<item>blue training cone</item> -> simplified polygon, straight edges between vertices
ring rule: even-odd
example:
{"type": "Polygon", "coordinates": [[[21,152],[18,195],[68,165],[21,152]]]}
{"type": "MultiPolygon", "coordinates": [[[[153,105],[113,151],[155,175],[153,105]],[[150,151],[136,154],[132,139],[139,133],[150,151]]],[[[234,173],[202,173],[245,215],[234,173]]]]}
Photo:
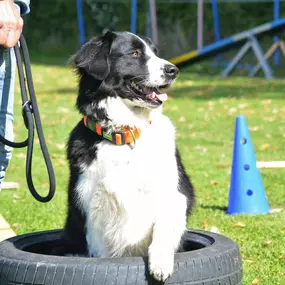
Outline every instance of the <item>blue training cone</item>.
{"type": "Polygon", "coordinates": [[[270,209],[267,200],[260,172],[256,165],[256,159],[245,116],[241,115],[236,117],[235,134],[234,141],[233,156],[231,178],[228,205],[228,215],[239,214],[264,214],[269,213],[270,209]]]}

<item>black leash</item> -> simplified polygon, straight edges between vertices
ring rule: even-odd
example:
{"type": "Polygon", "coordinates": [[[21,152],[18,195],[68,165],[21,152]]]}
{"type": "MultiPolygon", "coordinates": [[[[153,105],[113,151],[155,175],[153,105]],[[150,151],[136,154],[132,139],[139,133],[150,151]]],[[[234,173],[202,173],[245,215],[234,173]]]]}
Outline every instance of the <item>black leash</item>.
{"type": "Polygon", "coordinates": [[[28,130],[28,136],[26,140],[21,142],[11,142],[0,135],[0,141],[4,144],[14,148],[21,148],[27,146],[26,165],[26,179],[30,192],[35,199],[41,202],[48,202],[53,198],[55,191],[55,177],[53,167],[49,155],[45,141],[40,118],[33,82],[28,49],[26,42],[22,34],[19,40],[23,58],[23,63],[19,46],[17,44],[14,48],[17,64],[22,100],[22,113],[25,125],[28,130]],[[35,123],[41,149],[45,162],[49,178],[49,193],[45,196],[41,196],[36,190],[33,183],[32,174],[32,157],[33,153],[34,131],[34,125],[35,123]],[[27,84],[30,101],[28,98],[26,85],[27,84]],[[25,73],[23,67],[24,62],[25,73]],[[26,82],[25,82],[25,76],[26,74],[26,82]]]}

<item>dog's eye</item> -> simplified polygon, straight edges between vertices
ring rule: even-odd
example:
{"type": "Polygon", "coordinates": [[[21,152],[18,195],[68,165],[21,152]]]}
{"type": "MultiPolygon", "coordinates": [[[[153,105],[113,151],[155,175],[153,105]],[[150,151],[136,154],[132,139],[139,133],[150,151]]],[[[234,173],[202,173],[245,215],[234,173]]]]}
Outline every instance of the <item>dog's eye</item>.
{"type": "Polygon", "coordinates": [[[139,53],[137,50],[135,52],[134,50],[131,54],[132,57],[138,57],[139,53]]]}

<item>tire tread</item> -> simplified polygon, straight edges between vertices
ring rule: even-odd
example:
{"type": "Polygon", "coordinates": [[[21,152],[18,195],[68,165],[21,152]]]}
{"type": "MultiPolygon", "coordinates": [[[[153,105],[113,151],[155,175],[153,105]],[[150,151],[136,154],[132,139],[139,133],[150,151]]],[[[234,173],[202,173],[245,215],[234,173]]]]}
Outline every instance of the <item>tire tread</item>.
{"type": "MultiPolygon", "coordinates": [[[[77,263],[68,263],[66,258],[62,258],[62,263],[58,262],[58,259],[53,259],[53,256],[46,257],[44,261],[18,259],[17,256],[13,258],[7,255],[7,251],[1,242],[0,245],[0,284],[3,285],[105,285],[156,285],[161,284],[148,276],[146,263],[136,263],[135,258],[129,258],[127,262],[94,262],[94,263],[83,261],[79,258],[77,263]]],[[[200,255],[193,256],[181,255],[177,254],[176,256],[173,276],[166,281],[165,284],[178,285],[242,285],[242,266],[240,252],[238,247],[233,241],[217,236],[217,241],[211,251],[202,249],[200,255]]],[[[31,234],[28,239],[32,239],[31,234]]],[[[214,236],[212,233],[208,233],[214,236]]]]}

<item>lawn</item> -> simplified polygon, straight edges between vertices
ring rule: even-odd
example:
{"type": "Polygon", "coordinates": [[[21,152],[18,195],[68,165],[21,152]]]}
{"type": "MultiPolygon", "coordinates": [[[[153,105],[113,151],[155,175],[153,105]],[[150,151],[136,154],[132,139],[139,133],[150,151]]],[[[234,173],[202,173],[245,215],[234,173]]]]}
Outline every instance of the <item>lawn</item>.
{"type": "MultiPolygon", "coordinates": [[[[231,77],[225,80],[215,77],[208,77],[185,71],[180,74],[175,86],[168,92],[170,98],[164,108],[166,114],[171,118],[177,129],[177,144],[181,152],[184,163],[196,189],[197,200],[195,208],[189,220],[189,227],[210,230],[215,229],[239,243],[243,260],[244,275],[243,284],[284,285],[285,281],[285,170],[261,170],[264,185],[271,208],[280,208],[284,210],[275,214],[252,216],[245,215],[229,216],[226,213],[230,176],[235,118],[239,114],[244,114],[247,119],[257,159],[262,161],[277,160],[285,160],[285,80],[268,81],[261,79],[249,79],[245,77],[231,77]]],[[[21,186],[19,190],[4,190],[0,195],[0,211],[9,222],[17,234],[56,228],[60,228],[65,224],[68,170],[65,154],[65,145],[70,131],[80,118],[74,107],[76,95],[76,78],[72,71],[66,67],[34,65],[33,72],[38,101],[46,139],[55,170],[57,181],[56,195],[50,203],[42,204],[34,200],[28,190],[25,180],[25,149],[14,149],[12,162],[7,175],[7,181],[18,181],[21,186]]],[[[39,145],[36,141],[33,168],[35,184],[41,193],[46,193],[48,186],[47,177],[42,158],[39,151],[39,145]]],[[[20,96],[17,94],[15,101],[15,134],[18,141],[26,137],[26,131],[21,118],[20,96]]],[[[19,88],[15,89],[19,94],[19,88]]]]}

